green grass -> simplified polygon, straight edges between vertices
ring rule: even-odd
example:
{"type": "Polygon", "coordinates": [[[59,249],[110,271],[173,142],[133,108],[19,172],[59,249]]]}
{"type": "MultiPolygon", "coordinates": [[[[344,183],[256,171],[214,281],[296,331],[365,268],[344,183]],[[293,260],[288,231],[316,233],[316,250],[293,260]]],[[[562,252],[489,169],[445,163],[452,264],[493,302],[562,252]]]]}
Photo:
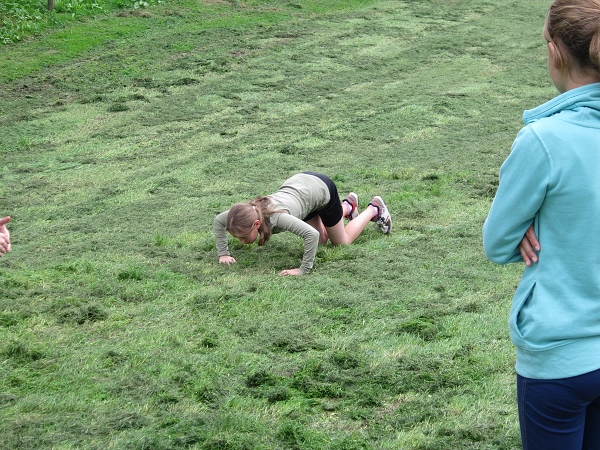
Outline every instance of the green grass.
{"type": "Polygon", "coordinates": [[[13,251],[0,259],[0,447],[15,449],[516,449],[520,447],[514,388],[514,354],[506,323],[511,298],[522,267],[497,267],[483,257],[480,230],[496,188],[498,171],[520,126],[521,112],[555,95],[546,74],[542,26],[548,1],[475,0],[453,1],[187,1],[165,3],[67,23],[24,42],[0,47],[0,215],[10,214],[13,251]],[[212,218],[235,202],[274,192],[285,177],[307,169],[331,175],[341,192],[357,191],[363,208],[372,195],[382,195],[394,216],[394,231],[387,237],[369,227],[351,247],[320,247],[313,273],[302,277],[277,277],[278,271],[299,265],[303,243],[292,234],[275,235],[265,247],[230,245],[239,263],[231,267],[218,266],[212,231],[212,218]]]}

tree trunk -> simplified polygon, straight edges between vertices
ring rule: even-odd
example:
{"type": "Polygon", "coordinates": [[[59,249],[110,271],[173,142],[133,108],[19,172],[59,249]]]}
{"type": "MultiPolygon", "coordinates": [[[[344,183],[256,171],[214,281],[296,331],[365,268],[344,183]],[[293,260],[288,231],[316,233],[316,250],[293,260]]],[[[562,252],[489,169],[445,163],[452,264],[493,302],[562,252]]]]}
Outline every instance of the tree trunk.
{"type": "Polygon", "coordinates": [[[48,0],[48,9],[49,11],[53,10],[54,6],[54,0],[48,0]]]}

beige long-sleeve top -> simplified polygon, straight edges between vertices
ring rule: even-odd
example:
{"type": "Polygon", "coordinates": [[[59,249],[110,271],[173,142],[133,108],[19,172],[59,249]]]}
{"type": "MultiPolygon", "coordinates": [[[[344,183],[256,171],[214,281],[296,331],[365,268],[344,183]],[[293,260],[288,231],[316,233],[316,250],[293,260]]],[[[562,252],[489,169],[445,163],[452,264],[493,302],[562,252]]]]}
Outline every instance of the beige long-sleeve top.
{"type": "MultiPolygon", "coordinates": [[[[304,254],[299,271],[303,274],[309,273],[313,266],[319,242],[319,232],[302,220],[312,212],[322,208],[330,201],[330,192],[325,182],[313,175],[301,173],[286,180],[277,192],[268,196],[272,204],[274,210],[282,210],[284,213],[276,213],[269,217],[269,224],[274,234],[284,231],[289,231],[301,237],[304,241],[304,254]]],[[[214,231],[218,256],[230,255],[228,247],[226,227],[229,210],[217,215],[214,221],[214,231]]]]}

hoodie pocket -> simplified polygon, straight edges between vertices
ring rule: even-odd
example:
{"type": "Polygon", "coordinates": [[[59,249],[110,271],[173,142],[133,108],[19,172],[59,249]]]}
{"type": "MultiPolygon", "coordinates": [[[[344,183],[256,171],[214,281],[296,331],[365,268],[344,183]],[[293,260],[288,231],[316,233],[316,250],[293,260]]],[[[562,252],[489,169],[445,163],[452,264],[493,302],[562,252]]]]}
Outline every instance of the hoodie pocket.
{"type": "Polygon", "coordinates": [[[523,344],[527,337],[531,324],[530,320],[531,304],[536,284],[535,281],[528,289],[520,286],[520,288],[515,296],[510,315],[510,328],[513,341],[516,345],[523,344]]]}

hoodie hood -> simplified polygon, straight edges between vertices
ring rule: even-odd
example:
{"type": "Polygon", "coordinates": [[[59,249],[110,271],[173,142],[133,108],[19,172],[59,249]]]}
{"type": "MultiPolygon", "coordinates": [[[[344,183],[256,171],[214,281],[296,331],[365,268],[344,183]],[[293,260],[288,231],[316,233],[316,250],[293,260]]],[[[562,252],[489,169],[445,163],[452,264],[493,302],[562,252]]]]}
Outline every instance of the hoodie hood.
{"type": "Polygon", "coordinates": [[[594,83],[570,90],[535,108],[523,112],[523,120],[526,126],[540,119],[545,118],[560,112],[567,110],[574,110],[580,108],[590,108],[600,114],[600,83],[594,83]]]}

